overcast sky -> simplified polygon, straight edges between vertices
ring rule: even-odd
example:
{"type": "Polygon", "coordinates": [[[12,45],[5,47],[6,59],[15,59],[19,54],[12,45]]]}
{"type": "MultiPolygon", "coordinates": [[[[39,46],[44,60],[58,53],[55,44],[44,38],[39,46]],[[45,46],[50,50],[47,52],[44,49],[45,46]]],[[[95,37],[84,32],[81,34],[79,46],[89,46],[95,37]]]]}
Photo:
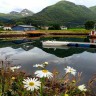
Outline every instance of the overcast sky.
{"type": "MultiPolygon", "coordinates": [[[[48,6],[52,5],[58,2],[58,1],[62,1],[60,0],[0,0],[0,13],[7,13],[11,11],[21,11],[21,10],[26,8],[34,12],[35,13],[39,12],[40,11],[44,8],[48,6]]],[[[88,7],[93,6],[95,6],[96,4],[96,0],[68,0],[66,1],[70,1],[80,5],[84,5],[88,7]]]]}

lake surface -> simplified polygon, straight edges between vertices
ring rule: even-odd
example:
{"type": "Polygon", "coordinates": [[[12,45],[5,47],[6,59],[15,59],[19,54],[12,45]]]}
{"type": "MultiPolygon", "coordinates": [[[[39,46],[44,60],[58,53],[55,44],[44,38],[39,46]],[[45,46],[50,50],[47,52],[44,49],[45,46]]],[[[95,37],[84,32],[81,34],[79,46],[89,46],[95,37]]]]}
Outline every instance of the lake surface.
{"type": "Polygon", "coordinates": [[[46,68],[51,71],[55,69],[56,69],[60,72],[60,76],[63,76],[61,75],[65,74],[64,68],[68,66],[70,66],[76,69],[78,73],[79,72],[82,72],[82,82],[84,83],[90,79],[96,72],[96,48],[82,48],[70,47],[48,48],[44,48],[42,45],[41,41],[50,40],[68,41],[85,42],[90,42],[89,39],[83,38],[63,37],[51,37],[49,38],[41,38],[33,41],[33,42],[22,44],[15,44],[11,42],[13,41],[8,41],[0,40],[0,58],[4,59],[4,57],[10,55],[10,56],[9,59],[9,60],[13,61],[12,64],[17,65],[21,65],[22,67],[21,69],[25,71],[30,74],[37,70],[35,69],[37,68],[33,68],[33,65],[36,64],[40,64],[44,62],[49,62],[49,66],[46,68]],[[13,54],[11,55],[9,54],[13,54]]]}

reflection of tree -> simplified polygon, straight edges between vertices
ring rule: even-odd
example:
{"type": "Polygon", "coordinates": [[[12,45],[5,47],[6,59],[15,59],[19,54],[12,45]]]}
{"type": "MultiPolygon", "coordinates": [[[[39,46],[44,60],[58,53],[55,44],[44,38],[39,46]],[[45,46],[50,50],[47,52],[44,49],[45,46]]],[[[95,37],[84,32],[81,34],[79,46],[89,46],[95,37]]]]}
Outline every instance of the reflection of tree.
{"type": "Polygon", "coordinates": [[[76,54],[84,52],[84,51],[93,52],[93,53],[96,52],[95,49],[87,48],[80,48],[72,47],[68,49],[57,49],[55,50],[51,48],[50,49],[44,48],[43,51],[45,51],[45,52],[53,54],[57,56],[58,57],[62,57],[62,58],[73,55],[74,54],[76,54]]]}

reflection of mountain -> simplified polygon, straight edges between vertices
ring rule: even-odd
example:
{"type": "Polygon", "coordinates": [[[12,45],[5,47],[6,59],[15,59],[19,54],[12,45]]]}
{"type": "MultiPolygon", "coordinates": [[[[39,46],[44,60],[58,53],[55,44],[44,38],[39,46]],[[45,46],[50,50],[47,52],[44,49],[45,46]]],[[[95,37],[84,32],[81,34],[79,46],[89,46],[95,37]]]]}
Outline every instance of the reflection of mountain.
{"type": "Polygon", "coordinates": [[[46,48],[43,48],[43,52],[44,50],[45,52],[53,54],[57,56],[58,57],[63,57],[61,58],[65,57],[72,56],[70,55],[81,53],[85,51],[86,51],[90,52],[95,53],[96,51],[95,49],[87,48],[79,48],[73,47],[72,49],[72,47],[68,49],[55,49],[55,50],[51,48],[50,49],[46,48]]]}
{"type": "Polygon", "coordinates": [[[26,51],[21,48],[16,48],[16,49],[9,47],[3,47],[5,48],[0,48],[0,59],[4,59],[2,58],[7,55],[11,55],[10,59],[15,60],[11,63],[16,65],[20,64],[22,66],[21,68],[27,72],[28,74],[28,72],[32,73],[38,69],[33,68],[33,64],[41,64],[41,63],[46,61],[50,63],[49,64],[47,68],[47,69],[51,71],[55,68],[61,73],[59,74],[63,74],[64,76],[64,69],[66,66],[70,66],[74,68],[79,72],[83,72],[83,80],[87,81],[88,79],[89,81],[89,77],[90,79],[95,72],[96,74],[96,52],[95,54],[88,52],[83,52],[84,50],[86,50],[90,51],[89,49],[85,49],[81,50],[80,48],[71,48],[67,50],[57,49],[55,51],[52,49],[44,49],[42,50],[41,48],[35,47],[27,51],[26,51]],[[82,52],[83,53],[77,54],[75,54],[77,52],[78,53],[78,51],[81,52],[82,50],[82,52]],[[68,56],[67,58],[60,58],[62,55],[62,57],[68,56]],[[73,50],[73,53],[70,52],[73,50]],[[71,55],[72,56],[69,56],[67,55],[71,55]],[[56,54],[54,55],[53,55],[51,54],[56,54]],[[70,54],[74,54],[73,55],[72,55],[70,54]],[[57,55],[58,56],[54,56],[56,55],[57,55]],[[59,56],[60,56],[60,57],[56,57],[59,56]],[[50,50],[50,54],[49,52],[50,50]]]}
{"type": "MultiPolygon", "coordinates": [[[[6,57],[7,56],[11,57],[10,58],[10,59],[19,60],[21,63],[22,61],[24,65],[25,61],[26,63],[30,61],[33,62],[34,60],[38,61],[39,60],[44,60],[44,63],[46,58],[48,59],[53,58],[54,61],[54,58],[59,58],[55,56],[54,56],[51,54],[47,53],[41,49],[37,47],[33,47],[33,48],[27,51],[22,49],[23,48],[19,48],[15,49],[10,47],[3,47],[5,48],[0,48],[0,59],[4,60],[6,57]]],[[[16,62],[17,64],[17,61],[16,62]]]]}
{"type": "Polygon", "coordinates": [[[12,41],[0,41],[0,47],[2,48],[10,46],[13,48],[18,49],[16,48],[21,48],[25,50],[26,51],[30,50],[30,49],[34,48],[33,44],[33,40],[32,42],[25,43],[27,42],[19,44],[12,43],[14,42],[12,41]]]}
{"type": "Polygon", "coordinates": [[[35,47],[31,44],[25,43],[27,44],[24,44],[21,46],[23,50],[24,49],[26,51],[30,50],[34,48],[35,47]]]}

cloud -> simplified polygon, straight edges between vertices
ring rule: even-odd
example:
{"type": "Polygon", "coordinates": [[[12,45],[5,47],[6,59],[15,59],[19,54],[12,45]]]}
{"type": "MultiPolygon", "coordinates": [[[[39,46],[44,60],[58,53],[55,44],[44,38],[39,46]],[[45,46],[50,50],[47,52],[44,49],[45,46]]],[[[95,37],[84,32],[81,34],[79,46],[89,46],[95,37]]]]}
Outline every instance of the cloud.
{"type": "Polygon", "coordinates": [[[8,12],[9,12],[13,10],[20,9],[25,9],[26,8],[33,11],[34,12],[39,12],[40,11],[47,6],[54,4],[56,2],[61,1],[59,0],[52,0],[54,1],[50,0],[0,0],[0,13],[1,11],[8,12]]]}
{"type": "MultiPolygon", "coordinates": [[[[0,12],[6,12],[7,13],[11,11],[16,10],[18,11],[18,8],[20,12],[21,9],[25,9],[26,8],[34,12],[38,12],[42,10],[44,8],[51,5],[56,4],[54,3],[61,1],[59,0],[0,0],[0,12]]],[[[70,1],[80,5],[85,5],[89,7],[90,6],[96,5],[96,0],[68,0],[66,1],[70,1]]]]}
{"type": "Polygon", "coordinates": [[[66,0],[69,1],[73,2],[79,5],[84,5],[88,7],[93,6],[95,6],[96,4],[96,0],[66,0]]]}

